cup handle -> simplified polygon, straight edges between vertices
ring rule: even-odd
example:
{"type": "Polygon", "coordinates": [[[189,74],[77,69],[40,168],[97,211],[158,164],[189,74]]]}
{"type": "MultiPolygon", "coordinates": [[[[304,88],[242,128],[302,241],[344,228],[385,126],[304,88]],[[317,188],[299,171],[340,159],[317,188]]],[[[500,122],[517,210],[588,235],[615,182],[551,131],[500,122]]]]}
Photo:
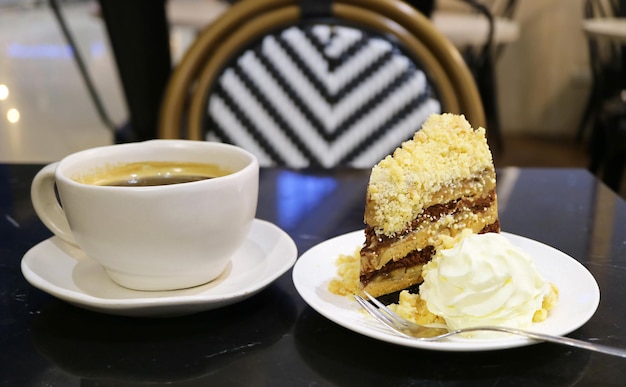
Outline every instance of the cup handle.
{"type": "Polygon", "coordinates": [[[36,213],[42,222],[56,235],[70,244],[77,245],[70,228],[65,213],[58,200],[55,191],[55,172],[58,162],[56,162],[46,166],[36,174],[31,185],[31,200],[36,213]]]}

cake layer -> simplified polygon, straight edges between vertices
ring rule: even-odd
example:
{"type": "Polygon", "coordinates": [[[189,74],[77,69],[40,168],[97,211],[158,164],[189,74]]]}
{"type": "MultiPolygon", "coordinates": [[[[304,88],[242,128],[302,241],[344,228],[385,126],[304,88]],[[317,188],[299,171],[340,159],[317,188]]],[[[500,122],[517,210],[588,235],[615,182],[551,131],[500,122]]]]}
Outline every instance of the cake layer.
{"type": "Polygon", "coordinates": [[[498,221],[497,202],[495,190],[492,190],[482,197],[457,199],[449,202],[428,207],[420,214],[400,233],[393,238],[385,235],[377,235],[374,228],[369,225],[366,229],[366,239],[361,251],[361,275],[379,270],[390,262],[401,260],[412,252],[421,250],[427,247],[436,245],[441,237],[454,237],[467,227],[477,233],[498,221]]]}
{"type": "Polygon", "coordinates": [[[422,264],[407,268],[398,268],[388,273],[384,276],[377,276],[363,286],[362,291],[366,291],[372,296],[377,297],[409,288],[422,282],[423,281],[421,273],[423,264],[422,264]]]}
{"type": "MultiPolygon", "coordinates": [[[[360,280],[363,290],[376,297],[406,289],[411,286],[417,285],[423,281],[421,273],[422,266],[432,259],[435,253],[435,246],[429,245],[420,250],[411,251],[403,258],[399,260],[389,262],[378,270],[367,273],[361,273],[360,280]]],[[[500,225],[498,219],[495,222],[484,227],[477,233],[500,232],[500,225]]]]}
{"type": "MultiPolygon", "coordinates": [[[[423,210],[439,204],[453,202],[461,198],[484,197],[496,188],[495,171],[492,169],[487,169],[474,176],[470,177],[452,184],[441,187],[435,192],[430,193],[429,198],[424,207],[419,207],[414,203],[407,203],[406,208],[403,212],[395,215],[400,215],[404,218],[409,211],[414,215],[403,224],[405,229],[407,223],[423,214],[423,210]]],[[[377,235],[385,235],[389,237],[393,237],[404,230],[396,228],[394,232],[387,232],[386,223],[377,221],[381,213],[385,213],[388,219],[394,217],[389,212],[391,207],[386,207],[374,201],[372,193],[372,187],[368,191],[365,214],[364,215],[365,223],[373,227],[377,235]]],[[[404,197],[410,199],[417,194],[413,191],[407,191],[413,193],[403,193],[400,198],[404,197]]]]}
{"type": "Polygon", "coordinates": [[[403,258],[396,261],[391,261],[378,270],[360,274],[360,281],[363,285],[368,283],[377,276],[385,276],[397,269],[401,269],[405,270],[408,268],[424,264],[430,261],[435,251],[434,246],[430,245],[418,250],[412,251],[403,258]]]}

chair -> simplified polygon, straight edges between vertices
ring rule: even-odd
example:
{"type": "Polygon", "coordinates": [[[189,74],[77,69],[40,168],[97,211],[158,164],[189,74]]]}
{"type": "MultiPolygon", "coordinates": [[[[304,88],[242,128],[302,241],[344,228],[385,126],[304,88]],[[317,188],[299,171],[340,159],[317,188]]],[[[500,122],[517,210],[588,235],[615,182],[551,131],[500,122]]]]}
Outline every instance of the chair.
{"type": "Polygon", "coordinates": [[[58,0],[49,0],[49,5],[65,39],[71,50],[72,55],[77,66],[80,75],[84,82],[90,97],[103,124],[110,130],[115,133],[117,128],[108,114],[95,85],[90,75],[85,61],[71,32],[58,0]]]}
{"type": "MultiPolygon", "coordinates": [[[[592,84],[588,102],[579,130],[578,137],[582,138],[587,127],[591,127],[591,132],[589,140],[590,158],[589,170],[593,173],[600,175],[605,184],[614,190],[619,192],[626,159],[626,78],[623,45],[620,41],[588,33],[587,39],[588,43],[590,66],[592,75],[592,84]]],[[[586,0],[584,6],[585,19],[612,18],[620,15],[619,2],[615,0],[586,0]]]]}
{"type": "Polygon", "coordinates": [[[519,35],[519,25],[513,18],[517,4],[517,0],[439,0],[437,8],[432,17],[433,23],[461,52],[475,78],[484,106],[487,123],[493,143],[498,151],[504,149],[499,113],[496,72],[496,62],[504,47],[518,39],[519,35]]]}
{"type": "Polygon", "coordinates": [[[159,124],[159,137],[223,141],[244,147],[257,155],[261,165],[283,165],[297,168],[308,167],[327,168],[344,165],[369,168],[414,134],[430,113],[447,112],[464,114],[474,127],[486,125],[480,97],[471,74],[455,47],[437,31],[427,18],[405,3],[394,0],[244,0],[235,4],[200,33],[172,74],[164,97],[159,124]]]}
{"type": "MultiPolygon", "coordinates": [[[[591,89],[585,111],[578,130],[577,136],[580,140],[585,136],[585,132],[594,123],[601,108],[602,102],[619,94],[621,87],[619,80],[621,71],[620,54],[621,49],[619,42],[604,38],[587,33],[587,43],[589,55],[589,61],[592,77],[591,89]]],[[[586,21],[597,19],[613,18],[617,16],[618,8],[617,0],[586,0],[584,4],[584,14],[583,29],[586,21]]]]}

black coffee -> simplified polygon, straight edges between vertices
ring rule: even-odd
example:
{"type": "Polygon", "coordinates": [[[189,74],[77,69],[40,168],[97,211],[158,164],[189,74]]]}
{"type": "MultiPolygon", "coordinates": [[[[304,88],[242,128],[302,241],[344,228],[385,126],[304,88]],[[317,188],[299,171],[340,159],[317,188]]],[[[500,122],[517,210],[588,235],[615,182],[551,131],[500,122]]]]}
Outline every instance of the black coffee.
{"type": "Polygon", "coordinates": [[[185,183],[210,179],[214,178],[209,176],[187,175],[170,175],[166,176],[154,176],[132,177],[117,181],[108,182],[101,185],[112,186],[122,186],[131,187],[150,186],[167,185],[185,183]]]}
{"type": "Polygon", "coordinates": [[[168,185],[193,182],[215,178],[227,175],[233,172],[225,169],[219,165],[187,162],[163,162],[147,161],[145,162],[137,162],[104,167],[92,173],[73,177],[78,182],[91,185],[110,186],[137,187],[151,186],[168,185]]]}

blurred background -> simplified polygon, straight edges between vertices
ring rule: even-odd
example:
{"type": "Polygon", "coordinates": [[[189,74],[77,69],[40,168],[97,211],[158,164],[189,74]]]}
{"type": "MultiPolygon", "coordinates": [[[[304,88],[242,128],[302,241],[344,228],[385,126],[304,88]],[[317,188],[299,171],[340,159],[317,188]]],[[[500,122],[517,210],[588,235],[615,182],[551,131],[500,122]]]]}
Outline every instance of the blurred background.
{"type": "MultiPolygon", "coordinates": [[[[515,37],[497,48],[497,54],[494,59],[498,113],[504,146],[494,153],[496,166],[587,167],[589,162],[586,130],[582,136],[579,128],[590,93],[592,81],[587,42],[582,27],[584,0],[525,0],[517,2],[514,13],[508,17],[515,23],[515,37]]],[[[51,162],[81,149],[114,143],[114,135],[100,117],[49,2],[30,0],[0,0],[0,162],[51,162]]],[[[123,93],[98,1],[85,0],[58,0],[58,5],[81,54],[107,115],[114,125],[123,125],[128,117],[123,93]]],[[[230,5],[226,2],[211,0],[169,0],[167,4],[172,62],[176,63],[193,40],[199,24],[208,23],[230,5]]],[[[454,0],[438,0],[433,15],[455,9],[454,0]]]]}

